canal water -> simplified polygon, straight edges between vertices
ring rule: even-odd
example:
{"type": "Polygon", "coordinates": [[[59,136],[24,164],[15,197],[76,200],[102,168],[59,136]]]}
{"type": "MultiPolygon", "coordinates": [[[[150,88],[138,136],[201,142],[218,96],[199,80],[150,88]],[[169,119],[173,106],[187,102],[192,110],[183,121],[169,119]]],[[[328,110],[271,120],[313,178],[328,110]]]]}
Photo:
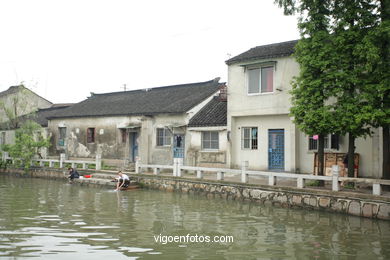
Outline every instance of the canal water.
{"type": "Polygon", "coordinates": [[[0,176],[0,258],[16,259],[30,257],[53,259],[148,259],[365,259],[390,259],[390,222],[380,221],[323,212],[266,206],[240,201],[231,201],[219,198],[208,198],[203,195],[193,195],[147,190],[139,190],[116,192],[112,189],[87,187],[76,184],[71,185],[61,181],[0,176]]]}

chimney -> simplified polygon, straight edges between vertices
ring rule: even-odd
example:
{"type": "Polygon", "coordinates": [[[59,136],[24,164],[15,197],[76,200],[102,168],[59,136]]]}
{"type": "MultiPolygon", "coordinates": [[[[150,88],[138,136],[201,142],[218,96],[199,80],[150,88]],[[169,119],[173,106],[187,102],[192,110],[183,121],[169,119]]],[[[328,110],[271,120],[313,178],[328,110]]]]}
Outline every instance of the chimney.
{"type": "Polygon", "coordinates": [[[220,85],[219,88],[219,100],[221,101],[225,101],[226,103],[227,99],[227,88],[226,84],[222,84],[224,85],[220,85]]]}

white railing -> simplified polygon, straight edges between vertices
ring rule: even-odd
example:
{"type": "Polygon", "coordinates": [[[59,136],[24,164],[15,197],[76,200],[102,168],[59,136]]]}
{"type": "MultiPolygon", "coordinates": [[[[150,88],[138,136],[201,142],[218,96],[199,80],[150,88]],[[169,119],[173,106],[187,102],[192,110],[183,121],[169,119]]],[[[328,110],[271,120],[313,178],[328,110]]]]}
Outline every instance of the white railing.
{"type": "MultiPolygon", "coordinates": [[[[88,169],[88,165],[95,165],[95,169],[97,170],[101,170],[101,164],[102,166],[101,159],[101,155],[96,155],[96,157],[94,161],[74,160],[66,160],[65,158],[65,154],[60,154],[60,158],[58,159],[34,159],[31,161],[35,162],[39,162],[39,164],[42,168],[47,162],[49,163],[49,167],[54,167],[54,164],[57,163],[59,164],[59,168],[63,168],[66,164],[70,163],[72,168],[77,168],[76,165],[78,164],[82,164],[82,169],[88,169]]],[[[13,162],[15,158],[9,157],[8,153],[4,152],[2,158],[4,160],[9,160],[13,162]]]]}
{"type": "Polygon", "coordinates": [[[241,175],[241,183],[249,183],[249,176],[260,176],[268,178],[268,185],[275,186],[277,182],[277,178],[284,178],[295,179],[297,188],[304,189],[305,187],[305,180],[317,180],[328,181],[332,183],[332,191],[340,191],[340,182],[345,182],[364,183],[372,185],[372,194],[379,196],[382,192],[382,185],[390,185],[390,180],[373,179],[363,178],[357,178],[339,177],[340,168],[337,164],[332,167],[332,176],[321,176],[306,174],[299,174],[280,172],[256,171],[248,170],[248,162],[243,162],[241,169],[215,168],[188,166],[181,165],[180,162],[175,160],[173,165],[159,165],[143,164],[139,161],[136,161],[135,167],[135,171],[137,174],[141,174],[143,169],[153,169],[153,173],[156,175],[160,174],[161,169],[172,169],[173,177],[182,177],[182,171],[184,170],[196,172],[196,179],[203,179],[204,175],[204,172],[215,172],[217,175],[217,180],[224,180],[225,174],[234,175],[241,175]]]}

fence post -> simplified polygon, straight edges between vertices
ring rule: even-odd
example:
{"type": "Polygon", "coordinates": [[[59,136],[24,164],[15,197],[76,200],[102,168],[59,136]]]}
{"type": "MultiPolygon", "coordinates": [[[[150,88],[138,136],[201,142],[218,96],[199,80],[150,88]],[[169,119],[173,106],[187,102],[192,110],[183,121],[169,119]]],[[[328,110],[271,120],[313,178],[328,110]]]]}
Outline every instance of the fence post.
{"type": "Polygon", "coordinates": [[[177,177],[182,177],[182,172],[181,170],[182,162],[181,158],[176,158],[177,162],[177,177]]]}
{"type": "Polygon", "coordinates": [[[298,177],[297,180],[297,188],[302,188],[300,189],[304,188],[304,179],[302,177],[298,177]]]}
{"type": "Polygon", "coordinates": [[[380,196],[381,194],[381,185],[378,183],[373,183],[373,195],[375,195],[380,196]]]}
{"type": "Polygon", "coordinates": [[[339,191],[339,184],[338,180],[339,174],[339,170],[340,170],[338,165],[332,165],[332,191],[339,191]]]}
{"type": "Polygon", "coordinates": [[[60,156],[60,162],[58,163],[60,163],[59,167],[62,168],[63,168],[65,159],[65,155],[66,157],[65,153],[61,153],[60,156]]]}
{"type": "Polygon", "coordinates": [[[276,182],[275,178],[277,178],[272,174],[274,173],[270,173],[268,183],[268,185],[273,186],[277,183],[276,182]]]}
{"type": "Polygon", "coordinates": [[[242,162],[241,173],[241,182],[244,183],[248,183],[249,180],[248,175],[246,172],[248,168],[249,163],[248,161],[244,161],[242,162]]]}
{"type": "Polygon", "coordinates": [[[136,158],[135,159],[135,172],[136,174],[141,173],[141,169],[140,167],[141,161],[139,157],[138,157],[136,158]]]}
{"type": "Polygon", "coordinates": [[[153,172],[155,175],[159,175],[160,173],[160,168],[155,167],[154,169],[153,167],[153,172]]]}
{"type": "Polygon", "coordinates": [[[82,169],[87,169],[87,164],[86,163],[82,163],[82,169]]]}
{"type": "Polygon", "coordinates": [[[224,180],[224,172],[220,171],[218,171],[217,174],[217,180],[224,180]]]}
{"type": "Polygon", "coordinates": [[[202,179],[203,177],[203,171],[201,170],[197,170],[197,177],[198,179],[202,179]]]}
{"type": "Polygon", "coordinates": [[[96,165],[95,163],[96,167],[96,170],[101,170],[102,163],[101,158],[101,154],[96,154],[96,165]]]}
{"type": "Polygon", "coordinates": [[[55,161],[51,160],[49,162],[49,167],[52,168],[54,167],[54,162],[55,161]]]}
{"type": "Polygon", "coordinates": [[[173,176],[176,177],[178,176],[177,171],[177,160],[178,159],[174,158],[173,163],[173,176]]]}

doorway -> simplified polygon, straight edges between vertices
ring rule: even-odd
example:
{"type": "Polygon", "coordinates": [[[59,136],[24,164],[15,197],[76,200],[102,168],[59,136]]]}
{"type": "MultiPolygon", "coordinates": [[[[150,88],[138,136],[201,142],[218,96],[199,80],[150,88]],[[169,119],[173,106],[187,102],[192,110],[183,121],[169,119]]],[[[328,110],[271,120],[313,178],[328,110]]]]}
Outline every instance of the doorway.
{"type": "Polygon", "coordinates": [[[269,129],[268,132],[268,166],[270,170],[283,170],[284,172],[284,163],[285,165],[284,158],[284,129],[269,129]]]}
{"type": "Polygon", "coordinates": [[[135,162],[138,155],[138,132],[129,132],[129,147],[130,151],[129,152],[130,156],[129,158],[131,162],[135,162]]]}

